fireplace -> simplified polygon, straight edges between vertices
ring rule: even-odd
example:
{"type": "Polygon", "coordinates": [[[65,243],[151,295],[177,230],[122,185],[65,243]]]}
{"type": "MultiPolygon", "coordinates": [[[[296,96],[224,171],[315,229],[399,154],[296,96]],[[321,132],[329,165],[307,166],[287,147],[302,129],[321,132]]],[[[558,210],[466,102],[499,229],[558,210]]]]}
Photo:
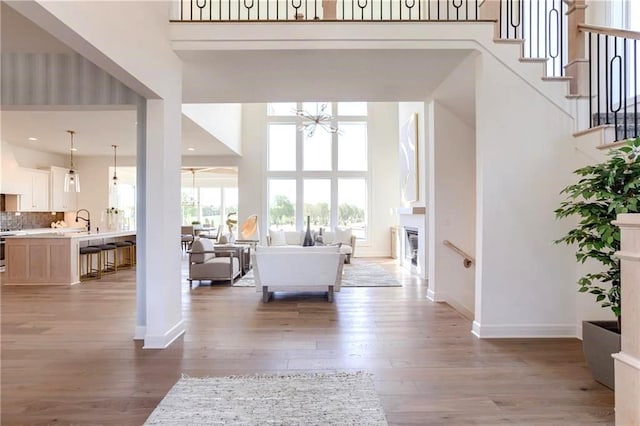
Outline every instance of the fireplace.
{"type": "Polygon", "coordinates": [[[419,233],[417,228],[409,227],[404,227],[405,234],[404,257],[406,263],[411,265],[412,269],[413,268],[417,267],[418,263],[419,237],[419,233]]]}

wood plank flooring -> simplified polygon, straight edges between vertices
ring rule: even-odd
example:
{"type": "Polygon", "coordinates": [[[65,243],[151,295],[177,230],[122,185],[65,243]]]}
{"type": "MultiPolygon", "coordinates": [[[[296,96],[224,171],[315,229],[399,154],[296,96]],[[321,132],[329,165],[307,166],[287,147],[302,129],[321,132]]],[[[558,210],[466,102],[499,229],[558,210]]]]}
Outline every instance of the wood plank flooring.
{"type": "Polygon", "coordinates": [[[142,350],[141,343],[132,340],[135,323],[135,272],[125,271],[75,286],[2,286],[1,421],[3,425],[87,424],[140,425],[183,373],[192,376],[222,376],[232,374],[261,374],[365,370],[372,373],[390,425],[429,425],[508,424],[563,425],[614,424],[614,393],[591,379],[577,339],[527,339],[479,340],[470,333],[471,323],[447,305],[426,300],[426,284],[396,267],[390,259],[377,259],[403,282],[403,288],[343,288],[331,305],[319,294],[276,294],[275,300],[264,305],[255,289],[225,285],[203,286],[190,291],[188,283],[183,281],[183,314],[188,327],[186,335],[166,350],[142,350]]]}

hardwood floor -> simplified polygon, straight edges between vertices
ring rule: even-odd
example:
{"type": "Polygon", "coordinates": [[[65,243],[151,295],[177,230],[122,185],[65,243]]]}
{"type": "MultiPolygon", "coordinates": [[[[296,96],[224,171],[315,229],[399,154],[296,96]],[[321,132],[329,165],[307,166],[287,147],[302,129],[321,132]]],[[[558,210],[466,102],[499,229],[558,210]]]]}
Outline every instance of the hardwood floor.
{"type": "Polygon", "coordinates": [[[332,305],[318,295],[276,295],[276,300],[264,305],[255,289],[224,285],[204,286],[190,291],[187,281],[183,281],[183,314],[188,327],[186,335],[166,350],[143,350],[132,338],[135,322],[135,272],[125,271],[72,287],[2,286],[1,416],[3,425],[40,424],[95,424],[140,425],[182,374],[193,376],[363,370],[371,372],[390,424],[437,425],[558,424],[613,424],[613,392],[592,380],[583,359],[580,341],[573,339],[535,339],[479,340],[470,333],[471,323],[447,305],[427,301],[425,284],[397,268],[389,259],[377,259],[397,275],[404,287],[370,288],[343,288],[332,305]]]}

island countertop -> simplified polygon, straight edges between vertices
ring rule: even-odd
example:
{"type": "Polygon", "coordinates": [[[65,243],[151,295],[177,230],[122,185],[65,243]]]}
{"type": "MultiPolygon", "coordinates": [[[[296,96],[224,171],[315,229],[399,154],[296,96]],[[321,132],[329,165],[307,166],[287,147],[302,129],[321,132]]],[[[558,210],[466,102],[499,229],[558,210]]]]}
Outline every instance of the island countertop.
{"type": "Polygon", "coordinates": [[[2,284],[7,285],[72,285],[80,282],[79,265],[79,250],[81,246],[93,244],[102,244],[114,241],[135,238],[136,230],[127,231],[97,232],[55,232],[8,236],[5,237],[5,251],[6,269],[2,284]]]}
{"type": "Polygon", "coordinates": [[[105,238],[114,238],[136,235],[136,230],[99,232],[76,231],[68,232],[51,230],[51,232],[22,235],[14,235],[3,237],[7,240],[24,239],[71,239],[79,241],[84,241],[105,238]]]}

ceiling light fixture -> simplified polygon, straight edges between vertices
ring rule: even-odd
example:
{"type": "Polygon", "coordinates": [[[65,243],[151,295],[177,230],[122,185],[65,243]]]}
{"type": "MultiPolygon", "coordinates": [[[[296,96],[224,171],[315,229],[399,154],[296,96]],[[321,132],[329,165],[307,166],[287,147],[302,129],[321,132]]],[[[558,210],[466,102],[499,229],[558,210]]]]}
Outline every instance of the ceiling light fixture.
{"type": "Polygon", "coordinates": [[[327,103],[319,103],[320,107],[318,111],[318,104],[316,104],[316,114],[312,114],[302,109],[295,109],[295,115],[309,121],[308,122],[304,122],[298,126],[298,130],[304,132],[308,138],[312,138],[318,126],[329,133],[341,133],[337,126],[333,125],[334,118],[326,112],[327,107],[327,103]]]}
{"type": "Polygon", "coordinates": [[[31,141],[36,141],[39,139],[35,137],[29,137],[28,140],[31,141]]]}
{"type": "Polygon", "coordinates": [[[116,152],[118,145],[112,145],[112,146],[114,150],[114,173],[112,179],[113,188],[114,187],[116,187],[118,183],[117,170],[117,161],[116,152]]]}
{"type": "Polygon", "coordinates": [[[187,148],[188,151],[195,151],[195,148],[191,147],[187,148]]]}
{"type": "Polygon", "coordinates": [[[80,192],[80,185],[79,174],[74,170],[73,157],[73,152],[75,151],[74,144],[74,139],[75,131],[71,130],[66,130],[70,135],[70,142],[71,146],[70,151],[70,167],[69,171],[65,174],[64,185],[64,192],[80,192]]]}

